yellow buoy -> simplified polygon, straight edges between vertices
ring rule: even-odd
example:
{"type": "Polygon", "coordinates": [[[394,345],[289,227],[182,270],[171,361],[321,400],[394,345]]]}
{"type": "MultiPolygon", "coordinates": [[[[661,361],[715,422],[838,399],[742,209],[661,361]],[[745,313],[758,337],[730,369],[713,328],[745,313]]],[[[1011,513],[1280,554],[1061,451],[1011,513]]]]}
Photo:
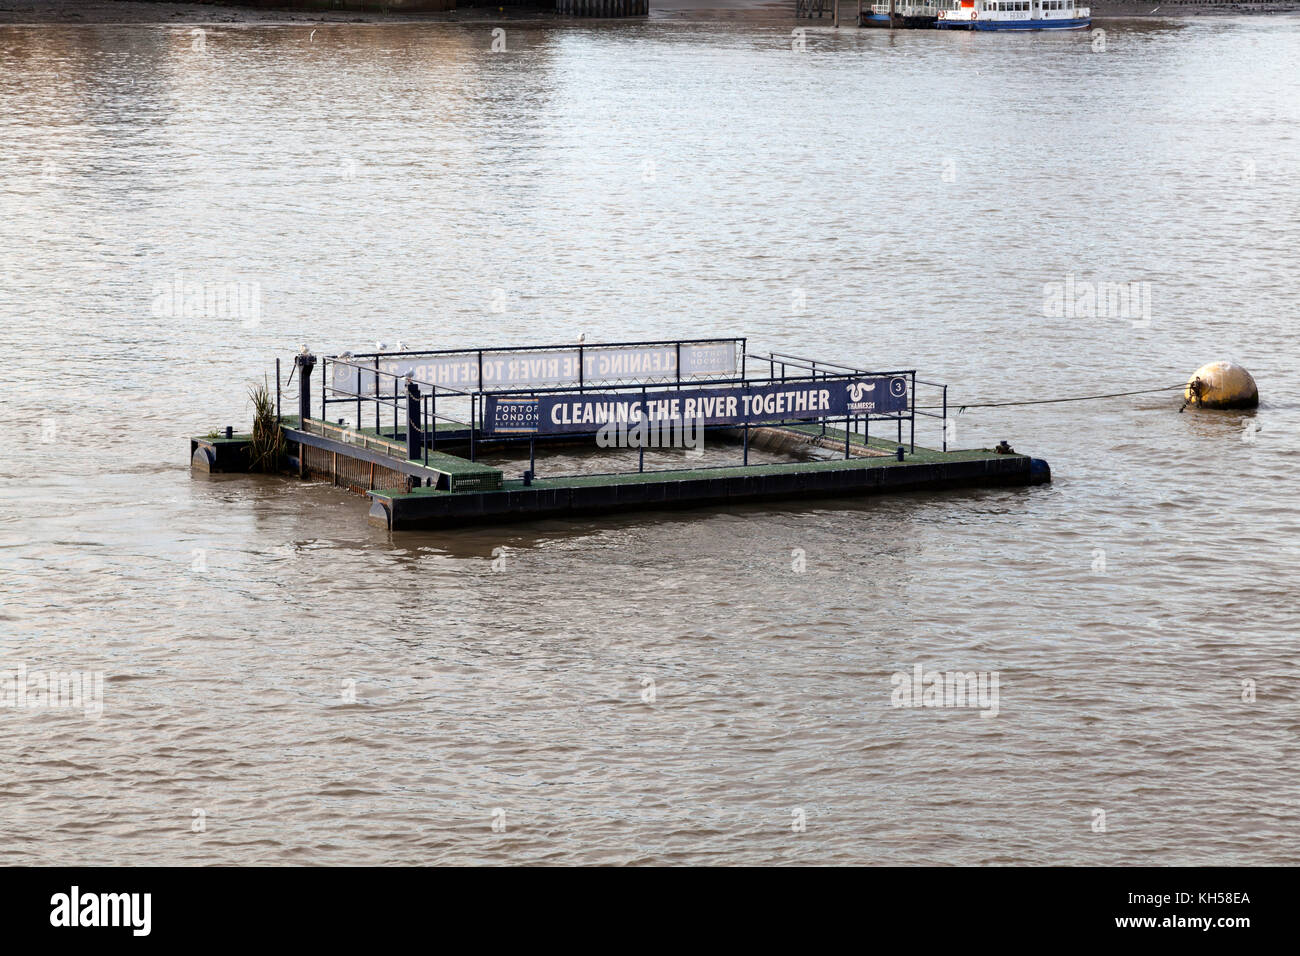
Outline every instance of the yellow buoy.
{"type": "Polygon", "coordinates": [[[1189,380],[1184,393],[1187,404],[1214,409],[1248,408],[1257,406],[1259,401],[1256,383],[1248,371],[1233,362],[1220,361],[1207,364],[1198,369],[1189,380]]]}

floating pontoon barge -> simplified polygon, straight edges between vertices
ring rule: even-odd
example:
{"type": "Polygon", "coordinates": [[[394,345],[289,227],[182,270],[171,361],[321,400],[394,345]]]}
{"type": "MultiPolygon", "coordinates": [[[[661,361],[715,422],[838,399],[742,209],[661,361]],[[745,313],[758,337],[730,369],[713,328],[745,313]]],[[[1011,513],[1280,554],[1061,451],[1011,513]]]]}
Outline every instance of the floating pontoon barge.
{"type": "MultiPolygon", "coordinates": [[[[305,351],[296,356],[289,380],[297,379],[298,415],[282,415],[279,360],[276,364],[276,422],[286,442],[288,468],[303,478],[326,480],[370,496],[370,520],[393,531],[661,508],[677,508],[820,496],[845,497],[903,491],[1040,484],[1051,480],[1047,463],[1023,455],[986,450],[948,451],[944,425],[948,416],[948,385],[921,380],[914,370],[875,371],[782,353],[751,353],[744,338],[341,354],[320,359],[319,409],[313,407],[317,358],[305,351]],[[686,436],[693,430],[710,444],[735,446],[735,463],[654,471],[645,468],[646,435],[686,436]],[[546,468],[548,451],[608,445],[609,436],[638,451],[636,472],[551,474],[546,468]],[[480,458],[528,450],[528,467],[515,479],[480,458]],[[916,446],[917,417],[938,421],[939,449],[916,446]],[[750,447],[788,455],[790,460],[750,465],[750,447]]],[[[250,436],[192,438],[191,466],[198,471],[246,471],[250,436]]]]}

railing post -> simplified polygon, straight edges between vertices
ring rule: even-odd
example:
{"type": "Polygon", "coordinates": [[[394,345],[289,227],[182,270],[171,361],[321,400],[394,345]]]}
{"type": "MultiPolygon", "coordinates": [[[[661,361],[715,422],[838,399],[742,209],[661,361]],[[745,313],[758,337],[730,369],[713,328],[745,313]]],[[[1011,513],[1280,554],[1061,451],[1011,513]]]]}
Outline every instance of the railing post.
{"type": "Polygon", "coordinates": [[[316,357],[308,351],[304,351],[295,356],[295,362],[298,372],[300,385],[299,394],[299,427],[305,430],[307,421],[311,416],[311,388],[310,377],[316,363],[316,357]]]}
{"type": "Polygon", "coordinates": [[[282,420],[281,409],[281,362],[278,356],[275,361],[277,380],[276,403],[276,420],[278,426],[282,420]]]}
{"type": "Polygon", "coordinates": [[[948,387],[945,383],[943,386],[943,417],[942,421],[943,425],[942,434],[942,449],[946,454],[947,448],[947,412],[948,404],[947,397],[948,387]]]}
{"type": "Polygon", "coordinates": [[[915,425],[916,403],[916,374],[914,370],[911,375],[910,412],[911,412],[910,429],[910,435],[911,453],[915,454],[915,425]]]}

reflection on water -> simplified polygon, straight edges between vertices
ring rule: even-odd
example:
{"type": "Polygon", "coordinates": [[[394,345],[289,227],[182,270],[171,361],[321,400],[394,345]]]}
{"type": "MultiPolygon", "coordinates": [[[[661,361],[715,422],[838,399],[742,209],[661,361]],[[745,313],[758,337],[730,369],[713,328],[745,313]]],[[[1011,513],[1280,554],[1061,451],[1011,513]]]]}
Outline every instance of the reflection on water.
{"type": "Polygon", "coordinates": [[[1105,54],[1082,36],[981,36],[808,28],[808,52],[792,52],[788,23],[521,24],[493,55],[489,25],[215,27],[198,52],[186,27],[0,27],[0,347],[6,356],[0,416],[0,644],[6,665],[105,671],[104,718],[7,709],[0,727],[7,777],[4,862],[841,862],[1294,863],[1297,823],[1286,770],[1295,756],[1300,521],[1289,485],[1300,425],[1294,356],[1300,20],[1266,19],[1112,23],[1105,54]],[[248,419],[247,387],[304,342],[325,353],[386,341],[445,347],[572,341],[745,334],[753,344],[875,367],[913,367],[952,386],[954,404],[1025,400],[1173,384],[1210,359],[1236,359],[1254,373],[1266,402],[1256,414],[1177,412],[1176,392],[1097,402],[970,410],[954,417],[958,448],[1009,442],[1052,463],[1055,483],[1034,489],[802,502],[390,536],[367,525],[365,502],[324,484],[186,472],[187,436],[248,419]],[[1001,673],[1000,714],[891,708],[891,675],[915,666],[1001,673]],[[1082,282],[1150,282],[1152,319],[1046,317],[1044,289],[1073,275],[1082,282]],[[256,288],[258,314],[166,313],[156,299],[176,281],[256,288]],[[189,833],[193,808],[208,809],[206,834],[189,833]],[[1093,808],[1106,809],[1108,833],[1092,833],[1093,808]]]}

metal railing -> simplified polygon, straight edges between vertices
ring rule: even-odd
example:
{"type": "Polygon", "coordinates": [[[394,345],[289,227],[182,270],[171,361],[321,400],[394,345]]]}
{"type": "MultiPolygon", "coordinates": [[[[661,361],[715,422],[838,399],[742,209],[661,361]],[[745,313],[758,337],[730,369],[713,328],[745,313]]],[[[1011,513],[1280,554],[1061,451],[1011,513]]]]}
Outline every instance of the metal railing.
{"type": "MultiPolygon", "coordinates": [[[[468,367],[472,381],[462,384],[466,393],[495,390],[497,383],[489,382],[484,375],[484,367],[505,358],[541,353],[572,353],[574,371],[567,381],[551,383],[553,387],[575,386],[579,387],[618,383],[633,384],[644,382],[669,383],[712,380],[718,376],[707,373],[695,373],[683,378],[681,358],[684,350],[706,345],[728,345],[733,351],[731,362],[734,367],[742,367],[747,341],[744,337],[713,337],[707,338],[552,344],[532,346],[509,346],[467,349],[403,350],[330,356],[326,360],[350,363],[369,374],[382,367],[381,362],[394,366],[414,366],[421,360],[437,363],[459,358],[463,361],[454,364],[468,367]],[[669,350],[675,353],[674,371],[663,375],[643,374],[634,375],[620,374],[591,377],[587,374],[588,356],[605,353],[648,348],[669,350]]],[[[425,382],[444,388],[453,387],[443,383],[434,383],[425,377],[425,382]]]]}
{"type": "MultiPolygon", "coordinates": [[[[915,453],[915,415],[941,419],[941,450],[947,451],[948,384],[917,379],[915,370],[873,371],[841,363],[814,359],[777,352],[770,352],[765,355],[754,354],[751,360],[767,363],[773,374],[778,367],[784,380],[787,368],[794,367],[816,375],[831,371],[846,372],[861,376],[908,376],[910,380],[908,411],[906,415],[877,414],[876,419],[898,421],[898,442],[902,443],[902,421],[910,422],[910,450],[915,453]],[[938,389],[933,399],[942,412],[927,411],[930,406],[922,406],[919,400],[918,387],[938,389]]],[[[862,423],[864,436],[868,436],[871,416],[864,416],[862,423]]]]}
{"type": "Polygon", "coordinates": [[[431,450],[436,453],[439,421],[463,427],[468,434],[472,450],[475,443],[476,402],[474,393],[418,380],[409,375],[390,373],[374,365],[361,363],[328,356],[322,362],[321,393],[322,419],[318,423],[352,437],[352,443],[366,444],[370,437],[363,430],[365,402],[373,405],[375,428],[374,442],[390,450],[397,449],[404,451],[403,457],[414,461],[421,457],[427,466],[431,450]],[[329,423],[328,407],[340,404],[355,406],[355,430],[329,423]],[[332,366],[342,366],[358,370],[358,389],[341,389],[331,375],[332,366]],[[448,400],[458,400],[469,405],[469,421],[446,413],[448,400]],[[385,406],[392,409],[392,441],[383,434],[382,411],[385,406]],[[373,394],[359,389],[364,376],[373,376],[375,387],[373,394]],[[439,396],[443,398],[443,411],[439,412],[439,396]],[[386,386],[390,380],[392,385],[391,396],[386,386]],[[396,439],[400,434],[405,440],[399,443],[396,439]]]}
{"type": "MultiPolygon", "coordinates": [[[[861,435],[859,447],[871,448],[872,423],[894,422],[898,446],[904,446],[904,423],[908,426],[907,446],[916,453],[916,416],[941,419],[941,448],[947,452],[948,385],[918,379],[914,369],[881,371],[780,352],[748,353],[746,339],[711,339],[545,346],[509,349],[449,350],[328,356],[321,361],[320,418],[311,414],[310,388],[306,388],[315,359],[304,353],[294,365],[306,369],[299,396],[300,428],[329,437],[428,465],[439,444],[439,425],[450,425],[444,440],[468,447],[471,462],[477,459],[479,442],[489,435],[495,444],[528,440],[531,464],[536,433],[512,436],[489,432],[484,424],[488,401],[494,398],[604,392],[646,395],[651,389],[688,393],[701,389],[730,386],[767,387],[793,381],[849,382],[862,377],[905,378],[909,386],[904,411],[857,412],[849,415],[786,417],[738,422],[716,422],[709,428],[743,429],[744,463],[749,461],[750,428],[764,426],[820,426],[824,438],[830,426],[844,425],[844,457],[852,457],[853,436],[861,435]],[[380,363],[391,359],[430,356],[471,356],[481,365],[476,379],[481,382],[483,356],[501,353],[533,353],[551,350],[611,349],[645,345],[678,349],[675,375],[631,382],[591,381],[580,373],[577,382],[550,386],[466,390],[383,368],[380,363]],[[737,348],[736,375],[681,376],[681,348],[703,343],[731,343],[737,348]],[[331,409],[340,406],[355,410],[351,427],[341,418],[331,422],[331,409]],[[917,400],[919,388],[939,390],[933,402],[924,405],[917,400]],[[385,429],[386,408],[391,410],[391,433],[385,429]],[[373,434],[364,423],[373,407],[373,434]],[[761,368],[767,375],[750,375],[753,368],[761,368]]],[[[281,408],[280,363],[277,359],[277,418],[281,408]]],[[[644,451],[642,447],[638,470],[644,470],[644,451]]],[[[564,433],[572,437],[588,434],[584,431],[564,433]]]]}
{"type": "MultiPolygon", "coordinates": [[[[894,14],[900,16],[937,16],[940,6],[932,4],[913,4],[901,2],[896,2],[894,6],[894,14]]],[[[889,15],[891,6],[887,3],[881,4],[877,3],[871,5],[870,9],[873,14],[889,15]]]]}

